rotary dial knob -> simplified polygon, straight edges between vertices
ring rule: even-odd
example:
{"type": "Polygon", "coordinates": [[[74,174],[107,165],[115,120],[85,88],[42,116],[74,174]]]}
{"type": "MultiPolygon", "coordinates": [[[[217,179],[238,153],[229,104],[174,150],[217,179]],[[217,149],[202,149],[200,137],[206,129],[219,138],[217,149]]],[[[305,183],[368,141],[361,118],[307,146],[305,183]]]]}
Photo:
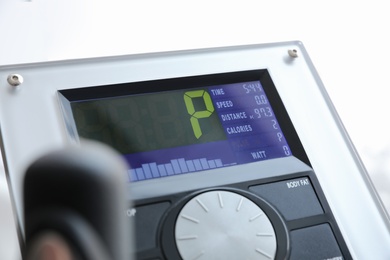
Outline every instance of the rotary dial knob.
{"type": "Polygon", "coordinates": [[[186,260],[205,259],[274,259],[276,253],[277,247],[275,232],[269,219],[259,206],[247,198],[235,192],[225,191],[209,191],[196,196],[186,203],[180,212],[175,227],[175,238],[177,247],[182,258],[186,260]]]}

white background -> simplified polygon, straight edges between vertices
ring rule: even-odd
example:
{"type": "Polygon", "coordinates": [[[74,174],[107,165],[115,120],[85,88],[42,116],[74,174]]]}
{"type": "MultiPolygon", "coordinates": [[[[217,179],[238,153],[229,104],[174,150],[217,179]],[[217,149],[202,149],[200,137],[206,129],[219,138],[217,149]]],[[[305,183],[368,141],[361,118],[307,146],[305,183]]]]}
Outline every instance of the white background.
{"type": "MultiPolygon", "coordinates": [[[[227,1],[176,1],[66,0],[0,0],[0,65],[56,60],[150,52],[298,40],[303,42],[327,89],[351,138],[355,145],[386,207],[390,210],[390,126],[388,114],[390,103],[388,97],[389,79],[390,43],[389,30],[390,18],[388,5],[385,0],[358,1],[343,0],[314,1],[308,0],[282,1],[227,1]]],[[[0,167],[0,259],[16,259],[17,248],[4,174],[4,170],[0,167]]]]}

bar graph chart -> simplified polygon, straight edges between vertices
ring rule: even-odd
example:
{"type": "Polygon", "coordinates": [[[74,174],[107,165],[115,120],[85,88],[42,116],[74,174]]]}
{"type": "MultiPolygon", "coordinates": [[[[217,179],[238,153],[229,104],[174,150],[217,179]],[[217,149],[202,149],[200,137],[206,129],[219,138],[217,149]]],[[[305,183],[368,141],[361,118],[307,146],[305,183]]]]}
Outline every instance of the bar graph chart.
{"type": "Polygon", "coordinates": [[[159,164],[155,162],[142,164],[141,166],[133,169],[129,169],[128,174],[131,182],[144,180],[181,174],[211,169],[222,167],[224,166],[221,159],[214,159],[210,160],[206,158],[195,159],[191,160],[187,160],[184,158],[180,158],[178,159],[174,159],[167,163],[159,164]]]}

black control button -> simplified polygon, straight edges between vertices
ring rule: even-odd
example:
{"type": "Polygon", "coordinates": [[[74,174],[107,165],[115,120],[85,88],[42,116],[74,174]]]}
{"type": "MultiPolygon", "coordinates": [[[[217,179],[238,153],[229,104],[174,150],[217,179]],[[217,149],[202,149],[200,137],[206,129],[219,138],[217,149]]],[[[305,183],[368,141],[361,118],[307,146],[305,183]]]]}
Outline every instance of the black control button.
{"type": "Polygon", "coordinates": [[[343,257],[337,242],[331,229],[328,224],[324,224],[316,226],[295,230],[291,232],[291,253],[290,260],[315,259],[323,259],[342,260],[343,257]]]}
{"type": "Polygon", "coordinates": [[[170,205],[169,201],[160,203],[142,206],[136,207],[132,209],[129,209],[127,214],[130,218],[134,218],[135,222],[135,228],[136,250],[139,251],[155,248],[157,247],[157,234],[158,226],[163,215],[170,205]]]}
{"type": "Polygon", "coordinates": [[[253,186],[248,189],[257,194],[275,206],[279,210],[286,220],[291,220],[322,214],[323,210],[314,191],[309,179],[306,177],[261,185],[253,186]]]}

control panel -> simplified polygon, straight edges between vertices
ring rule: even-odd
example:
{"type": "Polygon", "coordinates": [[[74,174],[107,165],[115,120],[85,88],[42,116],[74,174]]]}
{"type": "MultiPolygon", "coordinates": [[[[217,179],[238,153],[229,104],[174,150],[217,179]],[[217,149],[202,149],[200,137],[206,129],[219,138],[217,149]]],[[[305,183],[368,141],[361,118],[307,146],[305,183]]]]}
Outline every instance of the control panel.
{"type": "Polygon", "coordinates": [[[83,146],[85,140],[93,140],[107,144],[119,152],[128,167],[123,180],[128,189],[129,208],[123,213],[135,228],[135,254],[137,259],[365,259],[375,256],[375,260],[389,258],[390,233],[387,216],[321,82],[302,43],[298,42],[280,43],[78,60],[0,67],[0,119],[3,154],[20,230],[23,235],[22,185],[24,173],[29,164],[44,153],[66,146],[83,146]]]}

